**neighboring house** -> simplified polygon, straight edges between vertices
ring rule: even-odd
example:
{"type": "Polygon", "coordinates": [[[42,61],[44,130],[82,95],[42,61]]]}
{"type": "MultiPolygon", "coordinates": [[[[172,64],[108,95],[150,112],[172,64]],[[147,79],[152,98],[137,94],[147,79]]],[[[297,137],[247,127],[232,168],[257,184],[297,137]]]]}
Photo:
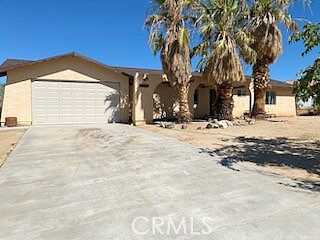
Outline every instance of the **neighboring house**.
{"type": "MultiPolygon", "coordinates": [[[[7,59],[0,67],[0,76],[7,76],[1,120],[3,123],[6,117],[17,117],[19,124],[70,124],[93,123],[121,122],[125,123],[132,122],[138,124],[152,123],[155,118],[174,118],[178,108],[176,101],[176,92],[164,78],[162,71],[158,70],[112,67],[76,53],[71,53],[35,61],[7,59]]],[[[271,81],[271,85],[266,97],[267,104],[266,108],[268,113],[278,116],[296,116],[295,101],[291,85],[277,81],[271,81]]],[[[199,73],[194,73],[189,95],[190,105],[195,118],[203,118],[208,116],[212,113],[216,95],[214,88],[209,86],[199,73]]],[[[235,106],[233,116],[238,117],[251,110],[253,96],[251,80],[247,79],[245,83],[235,86],[234,95],[235,106]]]]}

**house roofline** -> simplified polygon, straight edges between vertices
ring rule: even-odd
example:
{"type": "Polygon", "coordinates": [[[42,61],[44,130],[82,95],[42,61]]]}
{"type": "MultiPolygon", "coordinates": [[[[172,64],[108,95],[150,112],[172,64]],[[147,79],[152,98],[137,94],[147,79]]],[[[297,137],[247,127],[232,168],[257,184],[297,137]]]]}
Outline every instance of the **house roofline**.
{"type": "MultiPolygon", "coordinates": [[[[67,57],[77,57],[84,60],[95,64],[107,69],[124,75],[129,77],[133,77],[137,73],[143,73],[160,75],[164,72],[160,69],[148,69],[144,68],[126,67],[120,67],[107,65],[94,59],[73,51],[71,52],[59,55],[38,60],[29,60],[11,59],[7,59],[0,67],[0,77],[6,76],[8,71],[14,70],[20,68],[37,64],[51,61],[67,57]],[[16,62],[11,65],[9,61],[16,62]]],[[[292,87],[292,85],[288,83],[276,80],[270,80],[272,86],[283,87],[292,87]]],[[[203,75],[199,72],[193,72],[192,75],[196,77],[200,77],[203,75]]],[[[251,79],[251,76],[244,76],[248,79],[251,79]]]]}

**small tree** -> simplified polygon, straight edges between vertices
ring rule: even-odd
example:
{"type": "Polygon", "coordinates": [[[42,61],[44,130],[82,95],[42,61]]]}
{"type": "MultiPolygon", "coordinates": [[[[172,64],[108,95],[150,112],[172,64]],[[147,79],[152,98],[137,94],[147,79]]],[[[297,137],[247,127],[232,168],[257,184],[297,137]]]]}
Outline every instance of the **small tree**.
{"type": "MultiPolygon", "coordinates": [[[[318,109],[320,106],[320,53],[319,55],[313,64],[301,72],[298,79],[295,83],[294,91],[299,99],[306,101],[311,98],[314,100],[314,104],[318,109]]],[[[304,45],[304,51],[301,56],[303,56],[311,51],[315,48],[320,46],[320,23],[316,24],[309,24],[305,25],[303,31],[296,34],[291,37],[291,42],[303,41],[304,45]]]]}

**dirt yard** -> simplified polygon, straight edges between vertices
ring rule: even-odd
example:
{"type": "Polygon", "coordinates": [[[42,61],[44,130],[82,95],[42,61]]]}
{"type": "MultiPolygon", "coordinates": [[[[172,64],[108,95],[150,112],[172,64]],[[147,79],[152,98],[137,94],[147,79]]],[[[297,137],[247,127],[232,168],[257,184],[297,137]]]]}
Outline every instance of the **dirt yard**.
{"type": "Polygon", "coordinates": [[[179,124],[173,129],[167,129],[154,125],[143,126],[142,128],[168,136],[177,138],[182,141],[189,143],[199,148],[201,152],[219,156],[222,157],[221,164],[236,171],[238,166],[242,163],[253,165],[260,171],[287,176],[292,179],[307,182],[311,181],[316,187],[320,189],[320,116],[314,117],[283,118],[276,118],[268,120],[257,121],[254,125],[243,124],[243,126],[236,126],[225,129],[205,129],[207,122],[198,122],[189,124],[187,129],[183,130],[179,124]]]}
{"type": "Polygon", "coordinates": [[[8,155],[13,149],[17,143],[24,133],[25,133],[26,129],[5,129],[0,129],[0,167],[3,165],[8,155]]]}

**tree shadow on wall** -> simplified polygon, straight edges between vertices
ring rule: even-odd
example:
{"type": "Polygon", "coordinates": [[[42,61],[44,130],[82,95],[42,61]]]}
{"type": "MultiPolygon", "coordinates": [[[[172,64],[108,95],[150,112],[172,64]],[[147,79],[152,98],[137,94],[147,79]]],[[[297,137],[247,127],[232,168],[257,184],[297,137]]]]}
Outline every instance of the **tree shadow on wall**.
{"type": "MultiPolygon", "coordinates": [[[[260,166],[271,166],[288,167],[292,169],[296,169],[305,170],[309,173],[318,175],[320,178],[320,143],[316,142],[292,140],[285,138],[266,139],[258,138],[253,138],[239,137],[235,139],[235,144],[223,147],[223,148],[215,150],[205,149],[201,149],[201,153],[206,153],[212,156],[218,155],[223,159],[218,163],[228,168],[236,171],[240,171],[233,166],[238,162],[250,162],[260,166]]],[[[290,187],[297,187],[314,191],[320,191],[320,182],[302,181],[298,181],[290,187]]]]}
{"type": "Polygon", "coordinates": [[[119,121],[119,117],[120,111],[119,113],[120,95],[117,93],[113,93],[106,95],[104,101],[105,108],[104,112],[107,116],[107,121],[110,123],[119,121]]]}

